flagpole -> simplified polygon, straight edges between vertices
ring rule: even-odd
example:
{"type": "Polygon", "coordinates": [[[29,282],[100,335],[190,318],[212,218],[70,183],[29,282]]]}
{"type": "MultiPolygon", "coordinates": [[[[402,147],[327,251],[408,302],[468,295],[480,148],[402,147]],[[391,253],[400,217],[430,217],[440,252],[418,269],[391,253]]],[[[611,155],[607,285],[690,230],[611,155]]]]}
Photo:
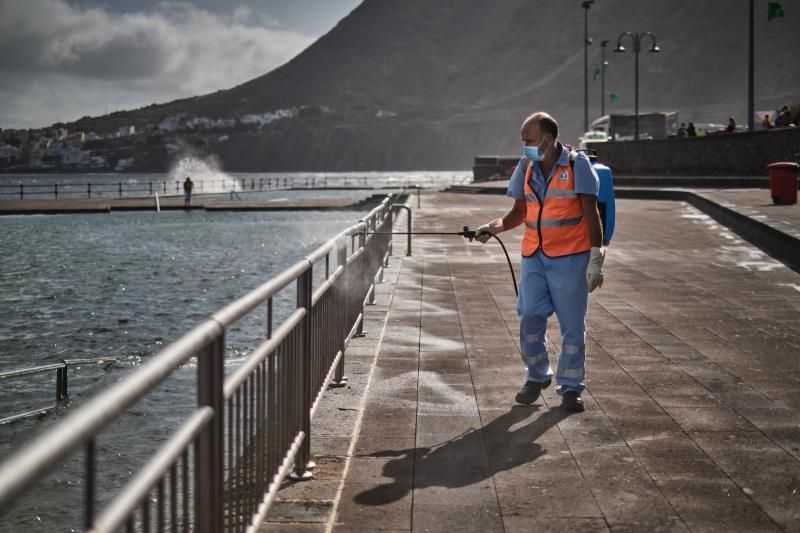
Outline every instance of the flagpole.
{"type": "Polygon", "coordinates": [[[748,83],[748,130],[753,132],[754,128],[754,0],[749,0],[749,38],[748,83]]]}

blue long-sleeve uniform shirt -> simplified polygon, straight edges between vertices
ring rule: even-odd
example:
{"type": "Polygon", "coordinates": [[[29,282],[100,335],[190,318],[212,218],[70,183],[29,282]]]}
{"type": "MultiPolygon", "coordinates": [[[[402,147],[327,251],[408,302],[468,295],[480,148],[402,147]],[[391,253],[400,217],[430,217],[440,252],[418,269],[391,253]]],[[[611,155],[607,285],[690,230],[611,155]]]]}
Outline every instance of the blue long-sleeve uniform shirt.
{"type": "MultiPolygon", "coordinates": [[[[599,178],[585,153],[578,152],[575,158],[573,169],[576,193],[598,196],[599,190],[599,178]]],[[[528,158],[522,157],[511,177],[506,195],[519,201],[524,199],[524,178],[528,158]]],[[[544,197],[546,182],[539,162],[534,162],[531,183],[533,189],[540,197],[544,197]]],[[[552,169],[549,178],[554,175],[558,166],[569,166],[569,152],[560,142],[557,146],[562,150],[557,163],[552,169]]]]}

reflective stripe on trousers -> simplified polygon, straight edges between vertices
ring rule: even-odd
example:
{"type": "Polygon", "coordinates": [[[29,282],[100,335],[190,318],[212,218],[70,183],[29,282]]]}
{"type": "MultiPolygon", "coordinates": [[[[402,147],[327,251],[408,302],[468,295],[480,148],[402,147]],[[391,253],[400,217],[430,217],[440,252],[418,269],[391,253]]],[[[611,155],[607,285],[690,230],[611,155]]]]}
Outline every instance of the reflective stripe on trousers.
{"type": "Polygon", "coordinates": [[[528,381],[542,382],[553,376],[547,351],[546,327],[548,318],[555,313],[559,322],[562,340],[562,349],[559,356],[559,369],[556,375],[556,381],[560,386],[560,392],[567,390],[583,391],[585,356],[585,318],[588,301],[586,275],[589,253],[584,253],[550,259],[538,251],[531,257],[522,257],[520,288],[517,310],[520,318],[520,347],[528,381]]]}

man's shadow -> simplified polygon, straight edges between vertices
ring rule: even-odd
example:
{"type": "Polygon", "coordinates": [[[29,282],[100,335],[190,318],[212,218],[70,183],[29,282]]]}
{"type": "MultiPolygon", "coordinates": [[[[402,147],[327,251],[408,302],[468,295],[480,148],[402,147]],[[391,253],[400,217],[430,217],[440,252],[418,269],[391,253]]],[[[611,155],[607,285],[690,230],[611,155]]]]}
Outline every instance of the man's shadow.
{"type": "Polygon", "coordinates": [[[548,410],[536,415],[541,406],[515,406],[480,429],[471,428],[458,436],[433,446],[412,448],[400,450],[386,450],[375,453],[370,457],[397,457],[384,465],[383,476],[393,478],[392,482],[373,487],[356,495],[355,502],[367,505],[381,505],[400,500],[409,493],[412,488],[422,488],[438,486],[449,488],[464,487],[489,479],[495,474],[533,461],[545,453],[541,445],[536,442],[544,433],[572,414],[559,408],[548,410]],[[511,428],[533,415],[534,419],[517,428],[511,428]]]}

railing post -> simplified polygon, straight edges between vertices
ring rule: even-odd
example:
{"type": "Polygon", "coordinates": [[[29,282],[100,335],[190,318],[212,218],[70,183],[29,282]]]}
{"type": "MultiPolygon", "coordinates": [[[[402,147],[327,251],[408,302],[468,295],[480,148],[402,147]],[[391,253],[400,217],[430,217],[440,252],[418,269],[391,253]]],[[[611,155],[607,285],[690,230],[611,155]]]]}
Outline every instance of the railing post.
{"type": "Polygon", "coordinates": [[[214,533],[223,531],[223,467],[224,447],[223,443],[224,411],[223,386],[224,380],[224,331],[198,356],[197,376],[198,380],[198,406],[211,406],[215,415],[203,429],[197,440],[195,458],[195,494],[194,501],[196,530],[202,533],[214,533]]]}
{"type": "MultiPolygon", "coordinates": [[[[378,283],[382,284],[385,283],[385,271],[389,266],[389,257],[391,253],[391,249],[392,235],[382,235],[383,238],[386,239],[387,245],[385,250],[381,247],[381,265],[379,269],[379,278],[378,283]]],[[[392,215],[391,204],[389,204],[386,209],[386,210],[381,213],[382,221],[380,226],[376,226],[376,232],[378,227],[385,229],[388,228],[390,233],[393,227],[392,220],[392,215]]]]}
{"type": "Polygon", "coordinates": [[[88,183],[87,186],[87,196],[90,200],[91,198],[91,183],[88,183]]]}
{"type": "MultiPolygon", "coordinates": [[[[364,298],[363,293],[359,289],[358,293],[360,312],[361,315],[355,335],[355,337],[363,337],[367,335],[363,328],[364,318],[364,298]]],[[[365,231],[360,232],[358,235],[358,248],[362,250],[365,246],[366,236],[366,232],[369,231],[369,224],[366,223],[365,231]]],[[[356,273],[357,279],[362,280],[366,272],[360,271],[356,273]]],[[[362,264],[367,262],[366,249],[363,253],[364,257],[359,262],[362,264]]],[[[362,219],[360,222],[364,222],[362,219]]]]}
{"type": "Polygon", "coordinates": [[[120,199],[123,195],[122,184],[120,181],[118,184],[118,189],[120,199]]]}
{"type": "Polygon", "coordinates": [[[299,407],[300,417],[298,421],[301,429],[305,436],[295,458],[295,466],[290,478],[297,480],[307,480],[313,477],[312,470],[315,466],[311,459],[310,453],[311,421],[310,415],[312,388],[311,334],[312,322],[311,318],[312,296],[313,265],[309,261],[309,267],[297,280],[297,309],[304,308],[306,311],[301,332],[300,351],[299,357],[301,384],[294,384],[300,395],[299,407]]]}
{"type": "Polygon", "coordinates": [[[58,197],[58,183],[54,184],[54,196],[56,200],[58,197]]]}
{"type": "MultiPolygon", "coordinates": [[[[347,378],[344,374],[345,346],[343,341],[342,344],[338,347],[342,354],[336,368],[333,380],[329,385],[331,387],[340,387],[345,386],[347,382],[347,378]]],[[[343,240],[337,247],[337,267],[346,265],[347,255],[347,241],[343,240]]],[[[349,297],[348,293],[341,296],[344,300],[344,307],[346,311],[343,315],[349,315],[349,309],[346,302],[349,297]]],[[[346,280],[349,274],[346,270],[343,274],[346,280]]]]}
{"type": "MultiPolygon", "coordinates": [[[[375,305],[376,280],[378,276],[377,273],[371,277],[372,282],[369,288],[369,294],[368,305],[375,305]]],[[[367,222],[367,231],[374,234],[377,230],[377,215],[373,215],[367,222]]],[[[371,255],[371,250],[365,248],[366,256],[366,262],[370,271],[373,263],[371,255]]],[[[372,241],[373,245],[369,248],[375,248],[375,243],[378,238],[378,235],[372,235],[372,241]]],[[[378,269],[380,272],[381,268],[379,265],[378,269]]]]}
{"type": "Polygon", "coordinates": [[[63,367],[57,369],[56,384],[56,401],[59,402],[63,400],[68,397],[68,387],[67,374],[68,368],[67,364],[63,361],[63,367]]]}
{"type": "Polygon", "coordinates": [[[84,509],[85,515],[84,522],[86,531],[93,530],[94,522],[96,489],[95,480],[96,482],[95,471],[95,443],[94,439],[90,439],[86,445],[86,468],[85,491],[85,505],[84,509]]]}
{"type": "Polygon", "coordinates": [[[392,207],[399,209],[403,209],[406,210],[408,216],[407,221],[407,247],[406,256],[411,256],[412,254],[411,241],[412,243],[412,213],[410,207],[406,204],[396,204],[392,207]]]}

